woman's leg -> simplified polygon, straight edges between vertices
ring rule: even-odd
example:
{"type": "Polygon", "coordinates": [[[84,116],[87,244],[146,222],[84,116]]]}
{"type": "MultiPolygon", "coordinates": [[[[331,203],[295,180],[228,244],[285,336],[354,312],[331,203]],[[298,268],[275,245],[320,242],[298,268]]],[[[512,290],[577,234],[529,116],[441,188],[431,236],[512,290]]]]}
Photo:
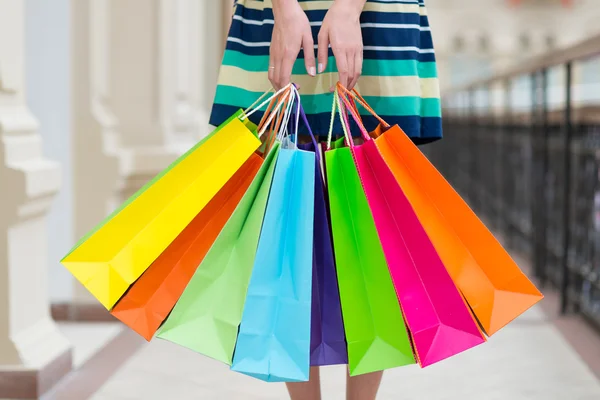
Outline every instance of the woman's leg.
{"type": "Polygon", "coordinates": [[[320,375],[319,367],[311,367],[310,370],[309,382],[302,382],[286,383],[286,384],[291,400],[321,400],[320,375]]]}
{"type": "Polygon", "coordinates": [[[380,371],[356,376],[353,377],[347,376],[347,400],[375,400],[382,379],[383,371],[380,371]]]}

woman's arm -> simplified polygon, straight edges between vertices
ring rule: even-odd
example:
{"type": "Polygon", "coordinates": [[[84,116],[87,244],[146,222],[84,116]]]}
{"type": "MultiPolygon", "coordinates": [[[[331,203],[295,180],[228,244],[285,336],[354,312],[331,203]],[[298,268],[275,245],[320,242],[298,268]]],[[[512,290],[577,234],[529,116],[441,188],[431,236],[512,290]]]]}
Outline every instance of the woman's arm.
{"type": "Polygon", "coordinates": [[[299,5],[297,0],[272,0],[273,4],[274,21],[274,26],[270,50],[270,61],[268,75],[270,81],[276,90],[283,87],[289,83],[291,77],[293,65],[297,58],[301,48],[304,48],[305,66],[308,74],[312,76],[316,75],[314,51],[314,44],[310,24],[306,15],[299,5]]]}
{"type": "MultiPolygon", "coordinates": [[[[367,0],[336,0],[327,13],[319,33],[318,44],[319,73],[326,69],[328,58],[328,47],[331,45],[338,69],[340,83],[350,89],[355,86],[362,72],[363,52],[362,34],[360,24],[360,15],[367,0]]],[[[331,91],[335,90],[332,86],[331,91]]]]}

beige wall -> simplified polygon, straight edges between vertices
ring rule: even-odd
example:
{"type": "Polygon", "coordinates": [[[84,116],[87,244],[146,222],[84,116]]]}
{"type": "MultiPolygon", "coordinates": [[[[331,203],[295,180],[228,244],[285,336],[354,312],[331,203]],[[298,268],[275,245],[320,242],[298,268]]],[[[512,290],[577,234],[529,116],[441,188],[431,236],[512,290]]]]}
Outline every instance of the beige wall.
{"type": "Polygon", "coordinates": [[[25,47],[25,2],[21,0],[0,0],[0,263],[0,371],[8,366],[22,370],[33,370],[59,359],[69,358],[70,344],[59,332],[49,315],[48,298],[48,243],[47,216],[57,193],[61,187],[61,171],[59,163],[45,158],[38,122],[28,106],[26,92],[25,47]]]}
{"type": "MultiPolygon", "coordinates": [[[[50,9],[40,0],[0,0],[0,294],[0,371],[20,371],[26,375],[34,392],[69,371],[72,362],[71,345],[63,336],[50,316],[50,302],[97,303],[68,273],[57,274],[60,257],[81,237],[120,203],[208,132],[208,119],[224,44],[225,17],[223,4],[217,1],[179,0],[65,0],[50,9]],[[38,387],[36,372],[45,369],[43,385],[38,387]],[[45,155],[45,148],[58,159],[52,160],[45,155]],[[28,91],[27,84],[36,85],[28,91]]],[[[13,383],[4,381],[0,390],[13,383]]]]}

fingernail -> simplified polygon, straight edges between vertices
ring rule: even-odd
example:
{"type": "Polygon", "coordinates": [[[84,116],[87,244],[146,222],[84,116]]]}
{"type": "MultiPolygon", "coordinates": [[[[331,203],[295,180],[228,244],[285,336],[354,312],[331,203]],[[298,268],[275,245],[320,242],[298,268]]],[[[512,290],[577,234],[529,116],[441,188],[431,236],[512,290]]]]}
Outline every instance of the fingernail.
{"type": "Polygon", "coordinates": [[[321,63],[318,64],[318,69],[319,73],[322,73],[324,69],[323,64],[321,63]]]}
{"type": "Polygon", "coordinates": [[[310,67],[310,69],[309,73],[311,76],[315,76],[316,75],[315,68],[316,67],[310,67]]]}

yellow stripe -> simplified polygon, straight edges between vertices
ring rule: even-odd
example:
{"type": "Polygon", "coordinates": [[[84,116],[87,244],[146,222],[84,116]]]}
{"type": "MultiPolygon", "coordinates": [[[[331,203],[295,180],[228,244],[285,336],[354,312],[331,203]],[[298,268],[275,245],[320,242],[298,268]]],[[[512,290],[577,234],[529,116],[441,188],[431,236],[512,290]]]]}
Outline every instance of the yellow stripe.
{"type": "MultiPolygon", "coordinates": [[[[359,79],[357,88],[363,96],[394,97],[406,96],[428,98],[440,98],[438,78],[420,78],[415,76],[378,77],[374,76],[364,76],[359,79]]],[[[237,67],[223,65],[221,69],[218,84],[241,88],[253,92],[264,92],[270,89],[271,85],[265,72],[249,72],[237,67]]],[[[301,87],[301,93],[318,94],[329,93],[329,88],[336,84],[338,79],[337,73],[323,73],[314,78],[307,75],[292,75],[292,81],[301,87]]]]}
{"type": "Polygon", "coordinates": [[[417,4],[397,4],[375,3],[366,3],[362,11],[379,12],[384,12],[407,13],[416,13],[421,7],[417,4]]]}
{"type": "MultiPolygon", "coordinates": [[[[417,4],[369,3],[369,2],[364,5],[363,11],[384,12],[416,13],[418,8],[421,15],[427,15],[425,8],[421,7],[417,4]]],[[[261,10],[272,8],[272,0],[266,0],[262,1],[254,0],[239,0],[238,4],[243,6],[248,9],[261,10]]],[[[299,3],[303,10],[307,11],[322,10],[328,10],[334,1],[311,1],[299,3]]]]}

